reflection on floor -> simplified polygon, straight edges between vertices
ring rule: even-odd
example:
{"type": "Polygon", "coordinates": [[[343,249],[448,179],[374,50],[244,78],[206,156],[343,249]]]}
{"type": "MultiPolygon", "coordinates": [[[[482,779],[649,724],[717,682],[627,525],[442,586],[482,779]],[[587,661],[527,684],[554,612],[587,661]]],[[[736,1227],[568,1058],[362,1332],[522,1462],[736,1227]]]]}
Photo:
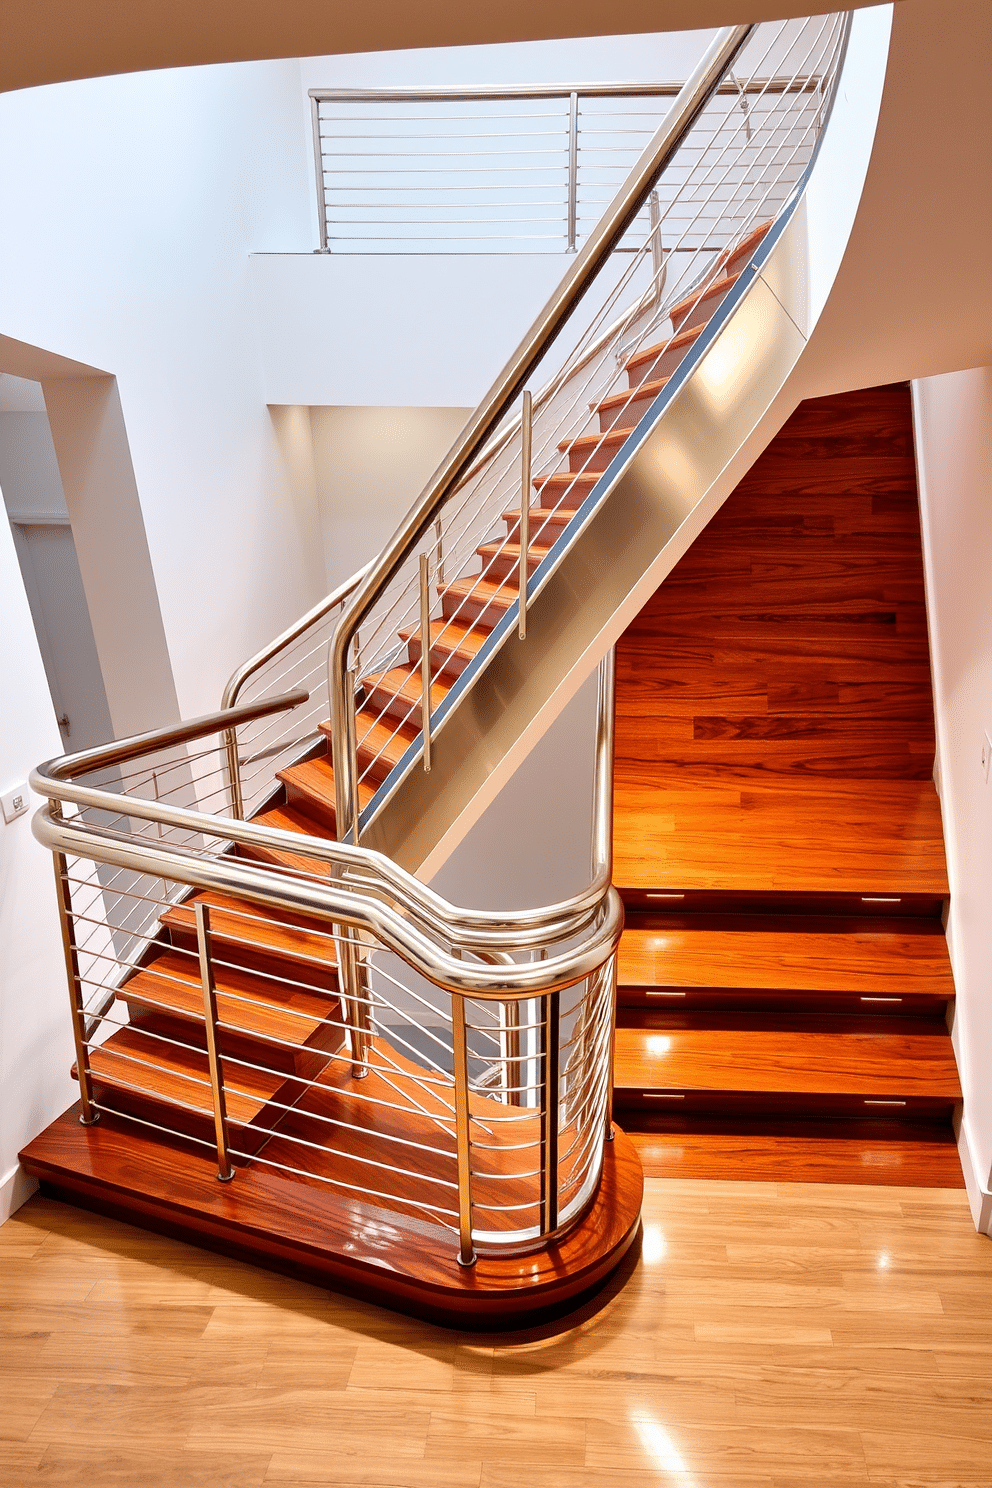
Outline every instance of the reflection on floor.
{"type": "Polygon", "coordinates": [[[559,1324],[514,1335],[455,1334],[35,1196],[0,1231],[5,1313],[0,1385],[6,1406],[0,1464],[4,1486],[85,1483],[133,1488],[329,1484],[416,1488],[657,1488],[780,1488],[988,1482],[992,1427],[992,1243],[975,1234],[961,1190],[648,1180],[641,1252],[596,1302],[559,1324]]]}

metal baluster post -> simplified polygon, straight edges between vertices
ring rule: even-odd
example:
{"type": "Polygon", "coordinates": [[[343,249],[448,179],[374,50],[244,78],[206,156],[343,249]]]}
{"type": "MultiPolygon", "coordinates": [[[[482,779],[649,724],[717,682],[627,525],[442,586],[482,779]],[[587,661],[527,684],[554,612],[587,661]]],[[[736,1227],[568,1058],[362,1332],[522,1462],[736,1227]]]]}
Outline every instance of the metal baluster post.
{"type": "Polygon", "coordinates": [[[601,975],[610,977],[610,1019],[609,1062],[607,1078],[606,1103],[606,1129],[605,1136],[607,1141],[614,1141],[613,1118],[613,1105],[615,1058],[617,981],[616,974],[616,955],[614,954],[601,970],[601,975]]]}
{"type": "Polygon", "coordinates": [[[541,1090],[541,1226],[544,1234],[552,1234],[558,1225],[559,1086],[560,1042],[560,993],[556,991],[544,995],[541,999],[542,1012],[541,1027],[541,1054],[543,1066],[543,1078],[541,1090]]]}
{"type": "Polygon", "coordinates": [[[237,735],[236,728],[230,728],[224,733],[232,816],[238,820],[244,820],[244,809],[237,735]]]}
{"type": "Polygon", "coordinates": [[[577,174],[578,152],[578,93],[572,92],[569,99],[569,126],[567,202],[567,242],[566,251],[573,254],[576,250],[577,228],[577,174]]]}
{"type": "Polygon", "coordinates": [[[431,651],[429,578],[427,553],[421,553],[419,563],[420,598],[421,686],[421,699],[423,742],[423,767],[425,772],[431,772],[431,728],[430,657],[431,651]]]}
{"type": "Polygon", "coordinates": [[[347,730],[349,751],[351,756],[352,766],[350,774],[351,792],[350,809],[351,821],[347,824],[346,831],[338,833],[338,840],[343,841],[349,830],[355,845],[359,845],[360,837],[360,818],[359,777],[357,757],[357,731],[356,708],[357,674],[353,667],[346,676],[347,730]]]}
{"type": "Polygon", "coordinates": [[[217,1010],[210,941],[210,908],[204,902],[197,902],[195,906],[196,929],[200,972],[203,996],[208,1060],[214,1111],[214,1120],[219,1169],[217,1178],[222,1182],[230,1182],[236,1173],[229,1157],[229,1137],[224,1082],[223,1065],[217,1038],[217,1010]]]}
{"type": "Polygon", "coordinates": [[[667,265],[664,260],[661,237],[661,218],[660,201],[657,190],[652,190],[649,199],[650,235],[652,266],[652,278],[655,288],[655,296],[659,303],[663,295],[667,274],[667,265]]]}
{"type": "Polygon", "coordinates": [[[436,576],[437,582],[440,586],[444,586],[444,566],[442,520],[439,514],[435,522],[436,548],[436,576]]]}
{"type": "Polygon", "coordinates": [[[459,1225],[459,1265],[472,1266],[476,1260],[472,1231],[471,1152],[468,1059],[464,1000],[460,995],[453,993],[451,997],[454,1071],[454,1100],[455,1106],[459,1225]]]}
{"type": "Polygon", "coordinates": [[[320,118],[319,99],[311,94],[311,110],[317,196],[321,247],[319,251],[325,253],[329,252],[325,184],[322,145],[320,131],[320,118]]]}
{"type": "Polygon", "coordinates": [[[530,534],[530,505],[531,489],[533,400],[530,390],[524,390],[522,397],[521,424],[521,498],[519,536],[520,551],[518,581],[519,596],[518,605],[518,635],[521,640],[526,638],[528,592],[528,557],[530,534]]]}
{"type": "MultiPolygon", "coordinates": [[[[84,1125],[94,1125],[100,1117],[93,1104],[83,986],[80,975],[73,923],[67,861],[63,854],[56,852],[53,856],[60,925],[70,999],[72,1027],[76,1058],[76,1068],[82,1108],[80,1122],[84,1125]]],[[[61,802],[53,800],[49,803],[53,818],[62,816],[61,802]]]]}
{"type": "Polygon", "coordinates": [[[515,1000],[506,1002],[503,1006],[503,1038],[506,1062],[505,1088],[506,1104],[511,1106],[523,1104],[523,1093],[521,1088],[523,1080],[520,1002],[515,1000]]]}

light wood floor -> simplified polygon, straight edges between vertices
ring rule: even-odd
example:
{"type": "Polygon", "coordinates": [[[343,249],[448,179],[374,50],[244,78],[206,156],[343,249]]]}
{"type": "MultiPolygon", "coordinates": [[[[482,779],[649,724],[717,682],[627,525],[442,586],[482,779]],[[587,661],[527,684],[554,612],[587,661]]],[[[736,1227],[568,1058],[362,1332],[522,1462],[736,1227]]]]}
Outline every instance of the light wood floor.
{"type": "Polygon", "coordinates": [[[456,1335],[35,1197],[0,1230],[5,1317],[0,1382],[3,1404],[0,1480],[8,1488],[25,1484],[158,1485],[382,1485],[389,1488],[736,1488],[897,1488],[992,1483],[992,1242],[976,1235],[961,1191],[647,1180],[643,1253],[602,1301],[562,1324],[514,1336],[456,1335]]]}

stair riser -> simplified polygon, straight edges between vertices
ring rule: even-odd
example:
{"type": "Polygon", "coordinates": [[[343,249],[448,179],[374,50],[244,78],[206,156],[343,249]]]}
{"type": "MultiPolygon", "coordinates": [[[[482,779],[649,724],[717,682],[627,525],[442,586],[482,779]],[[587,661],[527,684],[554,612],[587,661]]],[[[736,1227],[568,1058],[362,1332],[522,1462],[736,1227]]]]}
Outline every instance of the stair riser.
{"type": "MultiPolygon", "coordinates": [[[[486,567],[486,578],[493,582],[498,582],[511,576],[516,577],[519,573],[519,558],[517,553],[509,554],[501,554],[488,560],[486,567]]],[[[535,552],[531,550],[528,555],[528,573],[532,574],[546,555],[546,551],[535,552]]]]}
{"type": "Polygon", "coordinates": [[[297,786],[287,783],[286,788],[287,803],[306,811],[323,828],[331,835],[336,837],[336,817],[334,807],[324,801],[301,790],[297,786]]]}
{"type": "MultiPolygon", "coordinates": [[[[213,1114],[189,1110],[140,1091],[134,1091],[101,1078],[92,1081],[93,1095],[99,1105],[176,1134],[179,1138],[190,1137],[201,1143],[213,1143],[216,1139],[213,1114]]],[[[246,1126],[229,1120],[230,1147],[249,1153],[256,1153],[268,1139],[268,1135],[250,1124],[246,1126]]],[[[198,1145],[196,1150],[202,1153],[204,1149],[198,1145]]]]}
{"type": "Polygon", "coordinates": [[[728,1090],[671,1091],[660,1085],[651,1090],[617,1086],[614,1096],[615,1110],[665,1118],[690,1119],[695,1115],[794,1117],[798,1119],[826,1119],[838,1121],[839,1130],[845,1120],[857,1121],[885,1119],[897,1124],[902,1122],[949,1123],[953,1116],[955,1102],[943,1097],[900,1097],[894,1091],[891,1098],[903,1100],[904,1104],[889,1106],[865,1103],[880,1098],[831,1093],[743,1092],[728,1090]]]}
{"type": "MultiPolygon", "coordinates": [[[[226,936],[213,929],[211,938],[216,956],[229,963],[277,980],[284,979],[304,984],[322,993],[332,995],[337,992],[337,978],[335,968],[313,962],[255,948],[250,945],[226,936]]],[[[197,946],[195,931],[173,926],[169,932],[169,944],[196,952],[197,946]]]]}
{"type": "Polygon", "coordinates": [[[605,432],[617,429],[633,430],[650,408],[657,394],[653,394],[642,398],[635,398],[625,405],[620,407],[599,411],[600,431],[605,432]]]}
{"type": "Polygon", "coordinates": [[[540,507],[562,513],[567,512],[573,516],[591,491],[595,483],[595,477],[589,474],[576,476],[564,473],[549,477],[540,489],[539,497],[540,507]]]}
{"type": "MultiPolygon", "coordinates": [[[[447,650],[442,643],[435,643],[430,646],[430,659],[433,676],[441,676],[453,683],[474,659],[461,652],[447,650]]],[[[411,665],[419,666],[422,650],[419,638],[411,638],[408,644],[408,654],[411,665]]]]}
{"type": "MultiPolygon", "coordinates": [[[[365,710],[384,723],[388,720],[405,725],[410,729],[420,732],[422,712],[420,700],[413,701],[407,696],[400,694],[393,696],[383,688],[376,687],[367,692],[363,706],[365,710]]],[[[435,698],[434,707],[439,700],[435,698]]]]}
{"type": "Polygon", "coordinates": [[[644,382],[670,376],[677,368],[695,343],[694,339],[690,344],[682,345],[674,344],[656,356],[645,357],[643,362],[629,363],[626,369],[630,386],[634,388],[644,382]]]}
{"type": "MultiPolygon", "coordinates": [[[[326,1064],[328,1056],[341,1048],[344,1040],[342,1028],[327,1023],[314,1031],[305,1043],[296,1048],[249,1033],[237,1033],[224,1028],[217,1030],[221,1056],[306,1080],[314,1080],[326,1064]]],[[[132,1026],[183,1043],[206,1049],[206,1034],[204,1020],[186,1017],[176,1012],[165,1013],[139,998],[124,996],[132,1026]]],[[[340,1006],[329,1009],[330,1016],[341,1020],[340,1006]]]]}
{"type": "Polygon", "coordinates": [[[946,1016],[948,1004],[946,999],[936,996],[904,996],[900,1002],[894,1002],[883,994],[879,994],[880,1000],[864,999],[857,994],[821,994],[793,991],[714,988],[708,989],[675,989],[622,987],[618,989],[618,1022],[623,1026],[625,1009],[635,1018],[650,1013],[737,1012],[772,1013],[781,1015],[882,1017],[890,1019],[894,1016],[931,1021],[946,1016]]]}
{"type": "MultiPolygon", "coordinates": [[[[529,530],[531,543],[539,542],[543,547],[549,548],[556,542],[574,514],[574,511],[550,513],[543,508],[535,506],[531,508],[529,530]]],[[[518,518],[503,517],[507,527],[508,540],[519,543],[520,524],[518,518]]]]}
{"type": "Polygon", "coordinates": [[[675,332],[680,333],[706,323],[712,316],[723,302],[731,286],[719,293],[703,299],[694,306],[672,316],[672,321],[675,332]]]}
{"type": "Polygon", "coordinates": [[[592,451],[587,447],[576,450],[573,446],[569,451],[569,468],[572,473],[601,473],[606,470],[618,451],[622,446],[622,441],[612,441],[592,451]]]}
{"type": "Polygon", "coordinates": [[[464,596],[445,593],[442,599],[442,613],[446,619],[457,618],[467,625],[483,618],[488,626],[494,627],[517,598],[516,586],[507,585],[505,597],[501,596],[499,600],[489,600],[485,597],[464,596]]]}

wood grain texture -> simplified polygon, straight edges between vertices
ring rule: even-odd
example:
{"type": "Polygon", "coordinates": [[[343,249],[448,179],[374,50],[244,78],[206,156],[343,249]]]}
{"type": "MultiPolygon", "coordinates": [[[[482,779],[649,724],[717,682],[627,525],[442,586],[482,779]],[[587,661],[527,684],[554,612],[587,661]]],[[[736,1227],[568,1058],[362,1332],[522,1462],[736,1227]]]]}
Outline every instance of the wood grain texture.
{"type": "Polygon", "coordinates": [[[853,993],[877,997],[953,999],[954,987],[946,944],[943,935],[887,928],[848,931],[834,929],[829,918],[821,920],[817,929],[795,929],[784,916],[774,929],[763,929],[762,916],[733,929],[712,929],[703,917],[698,925],[652,928],[628,925],[621,940],[618,965],[618,987],[800,992],[820,994],[853,993]]]}
{"type": "Polygon", "coordinates": [[[694,1090],[906,1098],[934,1098],[952,1103],[960,1098],[960,1085],[946,1027],[941,1021],[897,1028],[892,1020],[875,1020],[877,1027],[844,1028],[834,1031],[829,1020],[792,1020],[791,1026],[756,1026],[758,1016],[742,1017],[729,1028],[719,1015],[699,1015],[692,1028],[675,1027],[673,1017],[659,1014],[645,1027],[618,1027],[616,1035],[616,1089],[694,1090]]]}
{"type": "Polygon", "coordinates": [[[941,1488],[988,1483],[992,1246],[974,1230],[962,1190],[787,1183],[765,1174],[763,1182],[646,1180],[643,1243],[624,1268],[627,1279],[563,1322],[510,1335],[457,1333],[225,1257],[36,1195],[0,1229],[5,1308],[0,1376],[6,1418],[0,1460],[5,1488],[91,1484],[109,1488],[297,1488],[317,1483],[385,1488],[677,1488],[941,1488]]]}
{"type": "Polygon", "coordinates": [[[430,1318],[468,1327],[512,1325],[562,1307],[603,1280],[619,1263],[637,1232],[644,1179],[635,1151],[620,1129],[606,1149],[602,1181],[589,1209],[577,1226],[559,1243],[517,1258],[480,1257],[470,1269],[457,1265],[455,1237],[344,1195],[335,1195],[254,1166],[240,1168],[232,1184],[217,1184],[215,1161],[181,1152],[111,1116],[86,1129],[79,1124],[77,1105],[30,1143],[20,1156],[25,1169],[73,1201],[127,1215],[137,1223],[194,1238],[220,1250],[299,1275],[430,1318]]]}

